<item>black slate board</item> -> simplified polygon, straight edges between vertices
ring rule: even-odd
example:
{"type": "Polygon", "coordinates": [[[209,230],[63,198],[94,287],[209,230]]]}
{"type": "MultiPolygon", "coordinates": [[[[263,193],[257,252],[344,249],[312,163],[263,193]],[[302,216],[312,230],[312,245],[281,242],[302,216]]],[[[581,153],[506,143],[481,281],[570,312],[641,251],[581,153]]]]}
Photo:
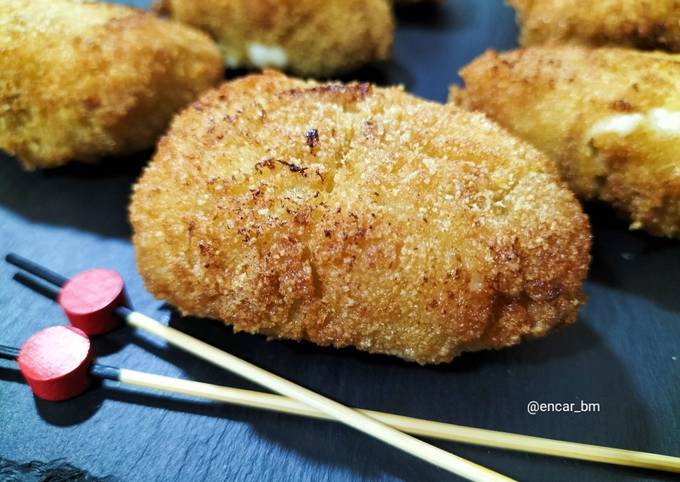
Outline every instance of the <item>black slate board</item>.
{"type": "MultiPolygon", "coordinates": [[[[123,162],[110,161],[99,167],[75,166],[44,173],[23,173],[12,159],[0,158],[0,252],[17,251],[68,275],[92,266],[111,267],[123,273],[135,307],[299,383],[351,405],[480,427],[680,456],[680,348],[680,244],[630,232],[605,206],[587,206],[595,231],[592,272],[586,288],[590,299],[576,324],[549,337],[503,351],[469,354],[444,367],[419,367],[392,358],[286,342],[267,342],[261,337],[234,333],[215,322],[181,318],[146,292],[135,268],[125,211],[130,188],[149,154],[123,162]],[[600,403],[600,413],[528,415],[526,405],[531,401],[600,403]]],[[[336,424],[176,398],[124,388],[110,382],[70,402],[58,404],[35,400],[10,363],[0,362],[0,456],[21,461],[62,458],[89,472],[134,481],[167,480],[446,480],[449,475],[336,424]]],[[[513,13],[498,0],[450,0],[441,10],[419,9],[401,12],[394,61],[358,72],[357,77],[389,83],[404,83],[408,90],[431,99],[445,100],[448,84],[457,80],[456,70],[487,48],[512,48],[516,42],[513,13]]],[[[612,480],[674,480],[662,474],[447,443],[437,445],[523,481],[612,480]]],[[[95,342],[101,362],[240,387],[255,387],[148,337],[125,329],[95,342]]],[[[65,322],[57,307],[10,280],[14,270],[0,263],[0,343],[19,345],[38,328],[65,322]]]]}

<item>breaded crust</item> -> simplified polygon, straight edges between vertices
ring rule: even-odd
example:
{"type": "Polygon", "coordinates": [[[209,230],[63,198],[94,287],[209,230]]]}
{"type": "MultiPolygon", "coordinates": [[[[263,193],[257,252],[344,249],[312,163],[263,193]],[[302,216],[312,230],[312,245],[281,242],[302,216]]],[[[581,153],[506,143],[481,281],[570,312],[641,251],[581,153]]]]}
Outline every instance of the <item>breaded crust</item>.
{"type": "Polygon", "coordinates": [[[444,363],[464,351],[511,346],[526,336],[542,336],[557,324],[573,322],[583,298],[581,286],[589,264],[590,233],[587,219],[548,159],[480,115],[418,99],[397,88],[379,88],[366,84],[315,84],[268,72],[227,83],[208,93],[177,117],[134,190],[130,207],[138,267],[150,291],[189,314],[221,319],[244,331],[338,347],[354,346],[368,352],[392,354],[421,363],[444,363]]]}
{"type": "Polygon", "coordinates": [[[471,109],[483,111],[491,118],[544,151],[558,163],[564,178],[578,195],[587,199],[596,198],[612,204],[632,219],[631,229],[643,228],[657,236],[680,237],[680,58],[674,55],[619,49],[589,49],[573,47],[535,48],[500,54],[488,52],[461,71],[466,87],[464,91],[457,94],[459,102],[471,109]]]}
{"type": "Polygon", "coordinates": [[[674,0],[506,0],[516,9],[521,31],[520,41],[523,46],[561,44],[571,44],[597,46],[616,46],[646,49],[659,49],[680,53],[680,2],[674,0]]]}
{"type": "Polygon", "coordinates": [[[17,156],[28,169],[60,166],[71,160],[93,160],[101,156],[127,153],[152,147],[167,127],[173,114],[196,98],[198,94],[217,83],[222,75],[223,69],[218,49],[206,35],[190,28],[128,7],[63,0],[13,0],[0,3],[0,148],[17,156]]]}
{"type": "Polygon", "coordinates": [[[372,61],[385,59],[390,56],[394,35],[394,25],[390,0],[158,0],[155,5],[158,11],[175,19],[206,31],[218,42],[226,63],[230,67],[264,68],[268,67],[282,69],[302,76],[327,77],[350,71],[372,61]]]}

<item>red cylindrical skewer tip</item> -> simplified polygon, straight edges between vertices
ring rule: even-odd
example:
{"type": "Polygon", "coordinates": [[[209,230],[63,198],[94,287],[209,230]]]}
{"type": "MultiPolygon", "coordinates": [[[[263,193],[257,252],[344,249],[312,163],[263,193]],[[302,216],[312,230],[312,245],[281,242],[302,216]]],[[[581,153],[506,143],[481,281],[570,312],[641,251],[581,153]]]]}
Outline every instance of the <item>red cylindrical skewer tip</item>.
{"type": "Polygon", "coordinates": [[[20,370],[33,392],[38,398],[54,401],[59,401],[72,398],[82,393],[88,388],[90,381],[88,373],[93,358],[90,341],[86,334],[77,328],[65,326],[54,326],[42,330],[31,336],[22,347],[19,353],[18,362],[20,370]]]}
{"type": "Polygon", "coordinates": [[[106,269],[92,269],[78,274],[67,281],[61,289],[57,300],[66,314],[72,325],[84,331],[87,335],[92,336],[108,333],[122,324],[123,320],[114,314],[114,308],[126,305],[127,301],[123,279],[117,272],[106,269]]]}

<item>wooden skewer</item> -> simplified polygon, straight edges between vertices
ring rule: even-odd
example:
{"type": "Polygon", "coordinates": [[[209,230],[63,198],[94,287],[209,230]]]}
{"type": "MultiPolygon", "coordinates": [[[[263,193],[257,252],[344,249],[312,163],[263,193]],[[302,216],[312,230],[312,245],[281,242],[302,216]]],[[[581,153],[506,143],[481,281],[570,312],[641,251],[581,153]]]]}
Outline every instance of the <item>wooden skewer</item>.
{"type": "MultiPolygon", "coordinates": [[[[366,410],[359,411],[397,429],[413,434],[451,441],[558,457],[680,473],[680,458],[657,454],[509,433],[450,424],[366,410]]],[[[130,370],[123,370],[121,381],[137,386],[156,389],[245,406],[316,418],[334,420],[332,416],[292,399],[275,395],[147,374],[130,370]]],[[[32,262],[24,263],[22,258],[11,255],[6,260],[57,285],[63,284],[67,279],[32,262]]],[[[16,279],[45,296],[56,299],[57,290],[18,273],[16,279]]],[[[138,313],[137,323],[141,325],[145,323],[168,330],[174,330],[138,313]]],[[[134,312],[126,308],[118,308],[118,315],[126,318],[134,312]]]]}
{"type": "MultiPolygon", "coordinates": [[[[338,421],[438,467],[472,481],[509,481],[513,480],[498,473],[450,453],[390,427],[371,417],[303,387],[175,329],[167,326],[141,313],[119,305],[114,311],[130,325],[136,328],[150,333],[177,347],[226,370],[317,410],[338,421]]],[[[38,265],[15,255],[7,255],[7,261],[61,287],[65,278],[38,265]]],[[[59,295],[55,287],[50,297],[54,299],[59,295]]]]}
{"type": "Polygon", "coordinates": [[[473,481],[508,481],[512,479],[433,446],[388,426],[364,414],[305,388],[201,341],[163,324],[139,312],[129,311],[125,319],[130,325],[153,334],[173,345],[240,376],[319,411],[334,419],[448,471],[473,481]]]}
{"type": "MultiPolygon", "coordinates": [[[[680,458],[657,454],[564,441],[476,428],[362,409],[357,410],[390,426],[408,433],[443,440],[544,455],[641,468],[680,473],[680,458]]],[[[328,415],[283,396],[227,387],[151,374],[121,368],[120,381],[131,385],[160,390],[243,406],[320,419],[333,420],[328,415]]]]}
{"type": "MultiPolygon", "coordinates": [[[[648,469],[680,473],[680,458],[669,456],[537,437],[476,428],[362,409],[357,410],[394,428],[412,434],[442,440],[544,455],[648,469]]],[[[138,371],[95,364],[90,369],[91,374],[97,378],[117,381],[124,384],[252,408],[324,420],[335,420],[324,413],[286,397],[267,393],[221,386],[138,371]]],[[[0,346],[0,358],[15,359],[20,351],[9,347],[0,346]]]]}

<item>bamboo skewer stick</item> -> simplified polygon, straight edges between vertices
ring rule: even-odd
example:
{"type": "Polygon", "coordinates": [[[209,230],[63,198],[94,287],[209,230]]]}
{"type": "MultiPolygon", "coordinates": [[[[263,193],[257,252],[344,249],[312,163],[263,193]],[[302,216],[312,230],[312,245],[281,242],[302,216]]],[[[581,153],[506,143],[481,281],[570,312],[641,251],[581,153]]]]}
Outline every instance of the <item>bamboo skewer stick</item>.
{"type": "Polygon", "coordinates": [[[155,335],[169,343],[211,363],[280,394],[297,401],[347,425],[452,473],[473,481],[507,481],[512,480],[502,475],[431,445],[388,426],[373,418],[278,376],[170,327],[166,326],[140,312],[130,311],[124,319],[132,326],[155,335]]]}
{"type": "MultiPolygon", "coordinates": [[[[315,409],[338,421],[438,467],[472,481],[509,481],[513,480],[498,473],[438,448],[386,425],[362,413],[303,387],[173,328],[167,326],[143,314],[124,307],[118,307],[113,311],[133,327],[150,333],[183,350],[224,369],[280,394],[286,396],[315,409]]],[[[65,278],[21,257],[14,255],[8,255],[5,260],[57,286],[62,286],[65,278]]],[[[52,294],[44,286],[46,295],[56,299],[58,290],[54,288],[52,294]]]]}
{"type": "MultiPolygon", "coordinates": [[[[356,409],[367,415],[399,430],[412,434],[436,439],[523,452],[595,462],[680,473],[680,458],[669,456],[537,437],[470,427],[362,409],[356,409]]],[[[155,375],[122,368],[120,381],[131,385],[165,391],[242,406],[319,419],[332,420],[329,416],[289,398],[277,395],[155,375]]]]}
{"type": "MultiPolygon", "coordinates": [[[[357,409],[361,413],[405,432],[438,439],[483,446],[595,462],[680,473],[680,458],[671,456],[538,437],[463,426],[367,410],[357,409]]],[[[244,406],[321,419],[334,420],[333,416],[299,401],[282,396],[160,376],[121,368],[122,377],[121,381],[128,384],[244,406]]],[[[189,338],[220,354],[225,353],[213,347],[127,308],[117,308],[117,314],[125,319],[132,325],[163,337],[168,333],[189,338]]],[[[9,254],[8,261],[54,284],[63,284],[67,279],[21,257],[9,254]]],[[[58,292],[54,287],[45,285],[18,273],[14,278],[45,296],[55,299],[58,292]]],[[[173,336],[174,341],[167,340],[173,344],[183,342],[173,336]]],[[[200,352],[203,348],[199,345],[193,349],[200,352]]],[[[204,358],[201,353],[196,353],[199,357],[204,358]]]]}
{"type": "MultiPolygon", "coordinates": [[[[557,440],[477,428],[398,415],[372,410],[356,409],[362,413],[404,432],[441,440],[550,456],[670,472],[680,473],[680,458],[670,456],[557,440]]],[[[113,380],[128,385],[235,405],[316,419],[334,421],[332,417],[289,398],[278,395],[170,377],[128,369],[93,364],[91,374],[98,378],[113,380]]],[[[0,358],[15,359],[19,351],[13,348],[0,346],[0,358]]]]}

